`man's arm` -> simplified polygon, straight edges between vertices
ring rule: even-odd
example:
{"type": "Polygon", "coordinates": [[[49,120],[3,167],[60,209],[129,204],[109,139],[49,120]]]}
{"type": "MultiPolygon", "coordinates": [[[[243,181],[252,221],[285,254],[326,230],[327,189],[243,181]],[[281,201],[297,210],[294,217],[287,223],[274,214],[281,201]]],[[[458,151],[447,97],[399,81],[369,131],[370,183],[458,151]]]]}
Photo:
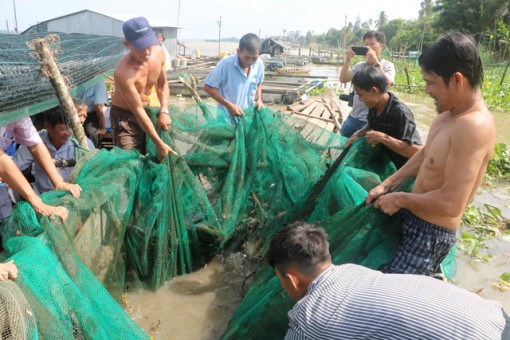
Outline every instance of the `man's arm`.
{"type": "Polygon", "coordinates": [[[416,177],[418,173],[422,163],[424,159],[424,153],[423,148],[416,153],[396,172],[370,191],[365,200],[367,206],[371,204],[373,200],[377,199],[382,196],[396,189],[402,182],[408,178],[416,177]]]}
{"type": "Polygon", "coordinates": [[[367,143],[374,147],[379,143],[384,145],[395,152],[403,156],[408,158],[412,156],[422,148],[422,145],[413,144],[409,144],[408,142],[394,138],[380,131],[371,130],[366,133],[367,143]]]}
{"type": "Polygon", "coordinates": [[[166,56],[165,51],[161,47],[160,53],[162,60],[162,64],[161,71],[158,77],[156,89],[157,96],[160,103],[161,107],[160,113],[158,117],[158,123],[164,130],[168,130],[171,123],[171,118],[168,111],[170,91],[166,75],[166,56]]]}
{"type": "Polygon", "coordinates": [[[31,204],[36,213],[46,216],[54,214],[61,218],[64,223],[68,215],[68,210],[64,207],[59,206],[57,207],[46,205],[34,191],[26,179],[11,159],[11,158],[1,151],[0,152],[0,176],[4,182],[23,197],[27,201],[31,204]]]}
{"type": "MultiPolygon", "coordinates": [[[[461,217],[479,177],[481,164],[487,164],[487,141],[491,140],[488,129],[484,126],[478,126],[472,123],[459,121],[451,137],[451,146],[446,160],[441,188],[424,193],[395,193],[381,197],[375,204],[385,213],[391,214],[403,208],[409,210],[417,216],[436,216],[443,219],[452,219],[461,217]]],[[[457,226],[443,226],[445,227],[457,228],[457,226]]]]}
{"type": "Polygon", "coordinates": [[[345,146],[346,147],[350,145],[355,142],[358,138],[365,136],[367,132],[371,130],[370,124],[368,122],[363,128],[357,131],[350,137],[345,146]]]}
{"type": "Polygon", "coordinates": [[[94,109],[96,113],[98,120],[99,126],[98,130],[98,134],[100,139],[106,134],[106,124],[104,114],[104,106],[108,101],[108,97],[106,85],[103,79],[94,85],[94,109]]]}
{"type": "Polygon", "coordinates": [[[260,110],[260,108],[264,107],[264,106],[262,98],[262,83],[259,83],[256,90],[255,98],[255,102],[254,104],[257,110],[260,110]]]}
{"type": "Polygon", "coordinates": [[[204,84],[204,91],[211,97],[226,108],[228,108],[227,109],[231,115],[242,116],[243,112],[243,110],[237,105],[232,103],[223,97],[219,91],[217,87],[212,87],[206,84],[204,84]]]}
{"type": "Polygon", "coordinates": [[[115,84],[120,88],[120,92],[128,106],[130,110],[134,115],[138,123],[142,129],[147,135],[153,141],[157,148],[157,157],[159,161],[163,161],[168,154],[169,153],[176,155],[176,152],[163,142],[157,133],[155,128],[145,111],[139,94],[135,86],[134,81],[127,73],[117,69],[115,71],[115,84]]]}
{"type": "Polygon", "coordinates": [[[106,124],[104,114],[104,104],[95,104],[94,107],[96,114],[98,118],[99,127],[98,129],[98,133],[100,140],[106,133],[106,124]]]}
{"type": "Polygon", "coordinates": [[[44,143],[40,143],[34,146],[28,147],[29,151],[32,153],[34,160],[38,163],[48,176],[54,186],[56,190],[65,190],[70,192],[75,198],[79,198],[81,194],[81,187],[76,184],[66,183],[54,165],[54,161],[51,156],[44,143]]]}
{"type": "Polygon", "coordinates": [[[352,60],[355,56],[355,54],[352,50],[350,46],[349,49],[347,53],[345,58],[344,63],[342,66],[339,79],[341,83],[346,83],[351,81],[353,77],[353,73],[350,69],[350,64],[352,60]]]}

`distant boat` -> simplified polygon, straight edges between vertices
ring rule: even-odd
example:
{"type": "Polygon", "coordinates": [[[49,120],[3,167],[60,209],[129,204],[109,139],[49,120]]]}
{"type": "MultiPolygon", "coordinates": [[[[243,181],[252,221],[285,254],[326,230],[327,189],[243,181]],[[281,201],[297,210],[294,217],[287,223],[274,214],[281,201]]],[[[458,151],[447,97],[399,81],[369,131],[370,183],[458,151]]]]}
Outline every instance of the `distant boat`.
{"type": "Polygon", "coordinates": [[[293,67],[285,67],[281,68],[276,68],[276,72],[280,74],[289,75],[308,75],[310,74],[310,70],[309,68],[293,67]]]}
{"type": "Polygon", "coordinates": [[[323,57],[314,57],[316,58],[312,58],[311,60],[313,64],[332,65],[343,65],[343,61],[338,60],[334,61],[329,61],[327,58],[323,57]]]}

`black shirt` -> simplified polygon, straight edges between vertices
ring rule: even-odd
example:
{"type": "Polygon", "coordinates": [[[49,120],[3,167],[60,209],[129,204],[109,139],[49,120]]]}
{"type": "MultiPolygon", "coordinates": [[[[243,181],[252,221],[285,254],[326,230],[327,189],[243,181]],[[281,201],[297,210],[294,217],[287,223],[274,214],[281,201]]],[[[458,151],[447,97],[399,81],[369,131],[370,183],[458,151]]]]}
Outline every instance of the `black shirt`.
{"type": "MultiPolygon", "coordinates": [[[[413,115],[410,109],[393,94],[388,91],[389,97],[387,105],[383,112],[377,117],[377,109],[370,109],[367,118],[370,128],[376,131],[382,132],[396,139],[404,141],[411,145],[415,144],[420,145],[422,144],[421,139],[417,130],[413,115]]],[[[397,153],[383,145],[383,149],[387,152],[390,158],[398,169],[404,165],[408,158],[397,153]]]]}

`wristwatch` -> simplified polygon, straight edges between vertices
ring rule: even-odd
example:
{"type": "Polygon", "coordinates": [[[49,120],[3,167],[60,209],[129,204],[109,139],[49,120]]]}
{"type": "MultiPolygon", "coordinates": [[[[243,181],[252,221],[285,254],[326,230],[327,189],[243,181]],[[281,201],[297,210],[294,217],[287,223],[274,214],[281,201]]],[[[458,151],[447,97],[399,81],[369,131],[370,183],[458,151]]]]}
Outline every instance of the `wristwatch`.
{"type": "Polygon", "coordinates": [[[169,110],[167,109],[162,109],[161,108],[160,113],[169,114],[169,110]]]}

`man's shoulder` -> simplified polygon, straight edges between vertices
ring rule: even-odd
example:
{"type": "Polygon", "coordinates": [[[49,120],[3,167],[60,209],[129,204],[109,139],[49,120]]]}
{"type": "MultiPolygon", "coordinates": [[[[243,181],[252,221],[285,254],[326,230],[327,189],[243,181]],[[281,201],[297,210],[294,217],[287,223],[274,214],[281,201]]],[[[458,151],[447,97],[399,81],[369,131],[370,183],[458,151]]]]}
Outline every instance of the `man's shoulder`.
{"type": "Polygon", "coordinates": [[[388,92],[390,96],[391,103],[390,110],[392,112],[408,115],[412,117],[414,117],[414,116],[410,108],[392,92],[388,92]]]}
{"type": "Polygon", "coordinates": [[[48,133],[49,132],[45,129],[41,129],[38,133],[42,140],[45,142],[49,140],[48,133]]]}
{"type": "Polygon", "coordinates": [[[130,70],[130,61],[129,63],[130,58],[129,53],[125,55],[124,55],[117,64],[116,68],[114,70],[114,76],[115,80],[122,79],[127,76],[126,72],[130,70]]]}
{"type": "Polygon", "coordinates": [[[223,58],[219,61],[217,65],[234,65],[236,62],[237,55],[235,53],[234,55],[230,55],[223,58]]]}
{"type": "Polygon", "coordinates": [[[469,134],[473,140],[478,136],[484,140],[489,140],[495,137],[495,130],[496,132],[495,121],[493,115],[484,107],[479,109],[468,112],[457,117],[454,125],[453,134],[454,136],[458,135],[462,135],[466,134],[466,130],[471,132],[469,134]]]}
{"type": "Polygon", "coordinates": [[[394,67],[394,63],[385,59],[383,59],[380,61],[383,66],[386,66],[384,65],[394,67]]]}
{"type": "Polygon", "coordinates": [[[356,72],[357,72],[367,65],[368,65],[368,62],[364,61],[360,61],[352,66],[351,71],[355,73],[356,72]]]}

